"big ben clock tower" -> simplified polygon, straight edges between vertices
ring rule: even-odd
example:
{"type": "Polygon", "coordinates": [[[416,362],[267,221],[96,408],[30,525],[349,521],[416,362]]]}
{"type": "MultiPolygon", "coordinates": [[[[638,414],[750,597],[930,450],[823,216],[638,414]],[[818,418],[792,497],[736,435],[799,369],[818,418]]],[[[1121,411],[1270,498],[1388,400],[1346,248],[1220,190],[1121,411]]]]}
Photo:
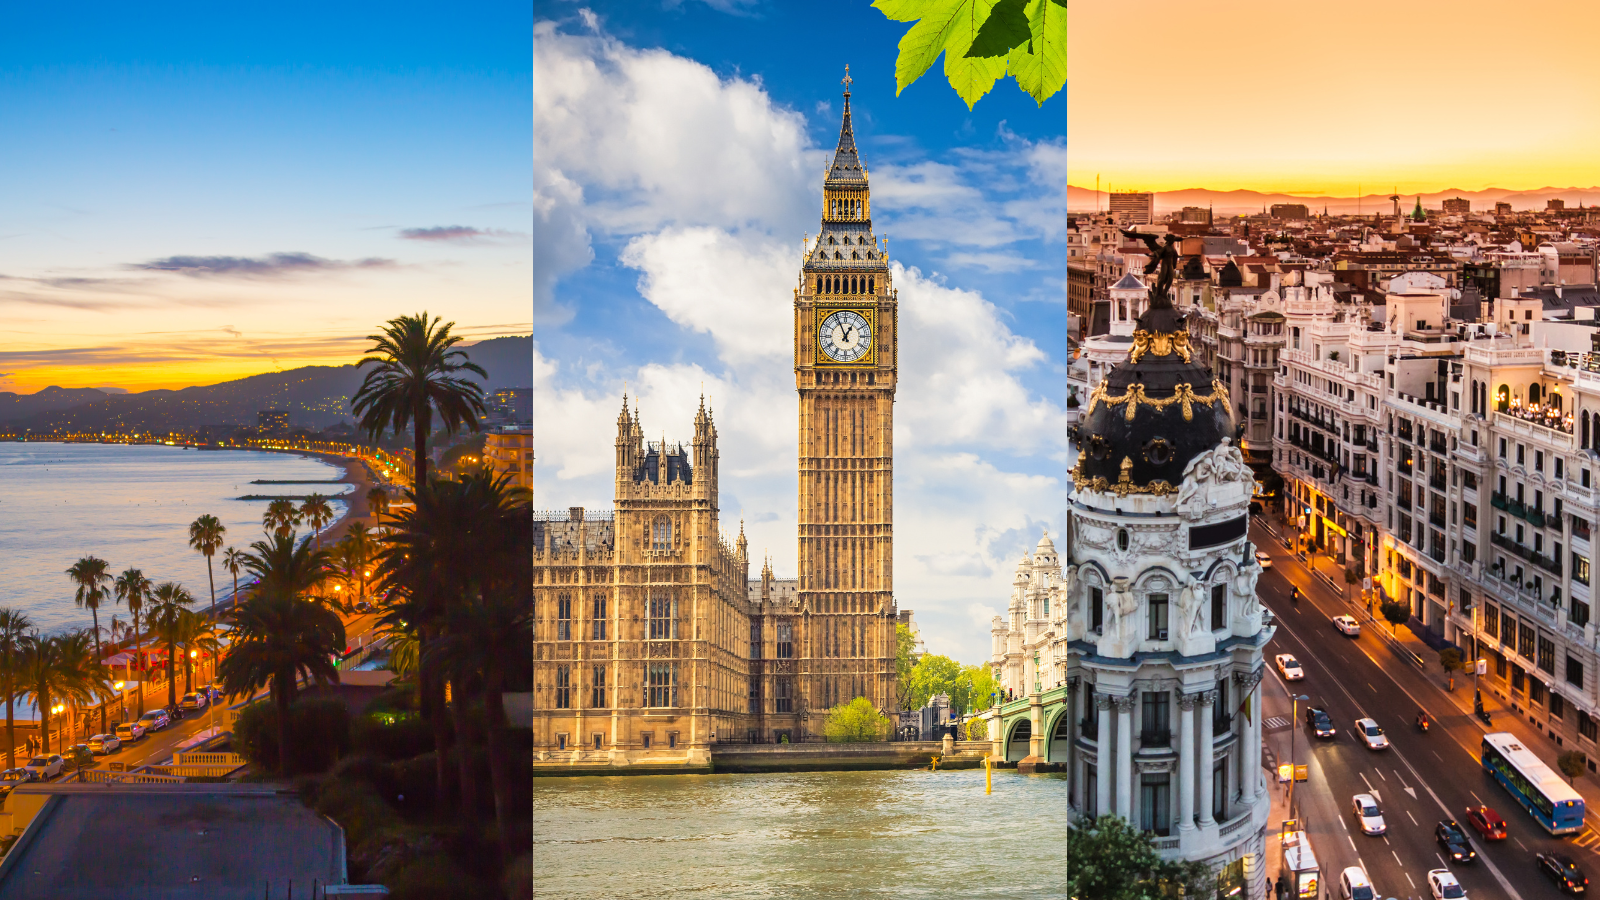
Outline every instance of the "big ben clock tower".
{"type": "Polygon", "coordinates": [[[893,404],[897,373],[897,302],[884,252],[872,231],[868,173],[859,156],[853,135],[847,70],[840,138],[824,180],[821,231],[805,258],[794,302],[795,372],[799,397],[798,598],[801,611],[798,700],[808,715],[807,731],[820,732],[824,710],[862,696],[888,715],[896,712],[892,520],[893,404]]]}

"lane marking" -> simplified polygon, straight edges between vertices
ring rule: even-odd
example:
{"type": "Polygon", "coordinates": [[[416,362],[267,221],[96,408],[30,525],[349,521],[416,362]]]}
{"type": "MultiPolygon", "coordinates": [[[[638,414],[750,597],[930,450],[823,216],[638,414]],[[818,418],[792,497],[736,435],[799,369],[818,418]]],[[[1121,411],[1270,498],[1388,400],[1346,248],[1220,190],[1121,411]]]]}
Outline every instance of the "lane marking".
{"type": "Polygon", "coordinates": [[[1404,870],[1404,866],[1398,855],[1397,851],[1391,850],[1392,854],[1396,860],[1397,864],[1404,870]]]}
{"type": "Polygon", "coordinates": [[[1473,791],[1469,790],[1469,794],[1481,805],[1488,805],[1473,791]]]}
{"type": "Polygon", "coordinates": [[[1347,833],[1347,840],[1349,841],[1352,848],[1352,851],[1356,851],[1357,849],[1352,837],[1347,833]]]}
{"type": "Polygon", "coordinates": [[[1416,820],[1414,814],[1413,816],[1409,809],[1406,810],[1408,817],[1410,817],[1416,827],[1420,827],[1420,823],[1416,820]]]}
{"type": "Polygon", "coordinates": [[[1414,882],[1410,877],[1409,873],[1402,873],[1406,875],[1408,881],[1413,889],[1417,888],[1416,887],[1414,882]]]}
{"type": "Polygon", "coordinates": [[[1370,780],[1368,780],[1364,772],[1358,772],[1359,775],[1368,788],[1369,792],[1376,792],[1376,789],[1371,785],[1370,780]]]}
{"type": "Polygon", "coordinates": [[[1385,781],[1387,780],[1386,778],[1380,770],[1375,770],[1376,773],[1379,774],[1381,779],[1385,781]]]}
{"type": "Polygon", "coordinates": [[[1528,849],[1524,843],[1518,839],[1514,838],[1517,844],[1522,848],[1524,852],[1528,852],[1528,849]]]}

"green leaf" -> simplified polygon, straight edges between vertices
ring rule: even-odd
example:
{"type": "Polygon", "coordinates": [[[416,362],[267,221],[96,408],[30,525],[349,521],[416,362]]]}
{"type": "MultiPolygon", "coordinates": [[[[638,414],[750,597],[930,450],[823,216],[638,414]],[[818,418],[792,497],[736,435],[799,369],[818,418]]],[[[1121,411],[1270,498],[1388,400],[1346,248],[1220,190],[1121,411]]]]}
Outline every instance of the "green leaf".
{"type": "MultiPolygon", "coordinates": [[[[923,75],[944,50],[951,31],[960,22],[962,9],[975,0],[934,0],[927,4],[925,13],[901,39],[896,64],[897,95],[923,75]]],[[[889,0],[907,5],[909,0],[889,0]]]]}
{"type": "Polygon", "coordinates": [[[1014,48],[1029,41],[1031,34],[1029,21],[1024,9],[1029,0],[998,0],[992,8],[989,15],[980,28],[965,56],[970,57],[1004,57],[1014,48]]]}
{"type": "Polygon", "coordinates": [[[945,74],[951,85],[970,109],[991,89],[996,80],[1005,75],[1007,63],[1005,57],[968,57],[967,52],[996,4],[988,0],[963,0],[955,22],[949,30],[945,45],[945,74]]]}
{"type": "Polygon", "coordinates": [[[1031,39],[1026,47],[1018,47],[1011,51],[1008,61],[1008,70],[1023,91],[1031,96],[1040,105],[1064,86],[1067,76],[1067,12],[1065,4],[1059,0],[1030,0],[1027,10],[1031,39]]]}
{"type": "Polygon", "coordinates": [[[927,16],[933,9],[939,5],[940,0],[875,0],[872,6],[880,11],[890,20],[901,22],[912,22],[927,16]]]}

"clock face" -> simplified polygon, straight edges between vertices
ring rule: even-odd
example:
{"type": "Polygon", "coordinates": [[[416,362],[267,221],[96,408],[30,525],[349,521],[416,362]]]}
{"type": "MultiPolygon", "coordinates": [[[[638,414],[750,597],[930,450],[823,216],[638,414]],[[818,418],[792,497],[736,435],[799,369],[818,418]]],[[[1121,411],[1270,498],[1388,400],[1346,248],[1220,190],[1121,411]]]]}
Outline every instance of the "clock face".
{"type": "Polygon", "coordinates": [[[848,310],[841,310],[830,314],[822,323],[818,334],[819,348],[831,360],[843,363],[851,363],[862,359],[871,348],[871,326],[863,316],[856,312],[848,310]]]}

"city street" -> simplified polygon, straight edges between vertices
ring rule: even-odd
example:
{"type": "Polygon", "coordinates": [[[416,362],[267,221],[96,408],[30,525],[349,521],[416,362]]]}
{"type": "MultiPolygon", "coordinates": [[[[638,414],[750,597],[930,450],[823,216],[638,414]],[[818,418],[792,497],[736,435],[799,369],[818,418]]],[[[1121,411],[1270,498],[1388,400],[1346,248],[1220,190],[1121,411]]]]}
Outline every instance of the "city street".
{"type": "MultiPolygon", "coordinates": [[[[1389,624],[1369,621],[1364,608],[1344,600],[1259,526],[1251,532],[1259,548],[1271,554],[1275,564],[1258,582],[1262,602],[1276,614],[1279,629],[1267,652],[1269,675],[1266,693],[1267,741],[1294,727],[1298,762],[1311,765],[1310,781],[1297,787],[1296,799],[1318,858],[1327,896],[1337,896],[1339,874],[1346,866],[1362,864],[1382,897],[1427,898],[1426,872],[1435,868],[1449,868],[1472,897],[1542,898],[1561,895],[1534,867],[1534,852],[1556,850],[1572,855],[1592,879],[1600,875],[1600,855],[1593,851],[1597,818],[1591,808],[1586,831],[1575,840],[1552,838],[1482,771],[1478,761],[1483,730],[1427,679],[1405,650],[1387,638],[1389,624]],[[1474,863],[1446,865],[1434,838],[1434,826],[1447,817],[1463,825],[1480,857],[1474,863]],[[1467,826],[1463,814],[1467,806],[1486,802],[1507,820],[1510,838],[1486,844],[1467,826]],[[1365,792],[1377,796],[1389,832],[1383,836],[1364,836],[1350,810],[1352,794],[1365,792]],[[1392,743],[1388,750],[1370,751],[1356,738],[1353,721],[1366,715],[1377,721],[1392,743]],[[1303,723],[1307,705],[1327,711],[1339,733],[1332,739],[1316,739],[1303,723]],[[1277,653],[1293,653],[1305,669],[1305,679],[1285,686],[1271,661],[1277,653]],[[1363,628],[1359,638],[1344,637],[1330,622],[1332,615],[1355,614],[1363,628]],[[1299,722],[1287,723],[1290,694],[1304,694],[1299,722]],[[1419,707],[1435,719],[1431,731],[1422,734],[1413,723],[1419,707]],[[1301,588],[1299,605],[1291,603],[1290,585],[1301,588]]],[[[1471,691],[1471,676],[1458,680],[1458,690],[1471,691]]],[[[1268,853],[1276,853],[1276,834],[1269,834],[1268,853]]]]}

